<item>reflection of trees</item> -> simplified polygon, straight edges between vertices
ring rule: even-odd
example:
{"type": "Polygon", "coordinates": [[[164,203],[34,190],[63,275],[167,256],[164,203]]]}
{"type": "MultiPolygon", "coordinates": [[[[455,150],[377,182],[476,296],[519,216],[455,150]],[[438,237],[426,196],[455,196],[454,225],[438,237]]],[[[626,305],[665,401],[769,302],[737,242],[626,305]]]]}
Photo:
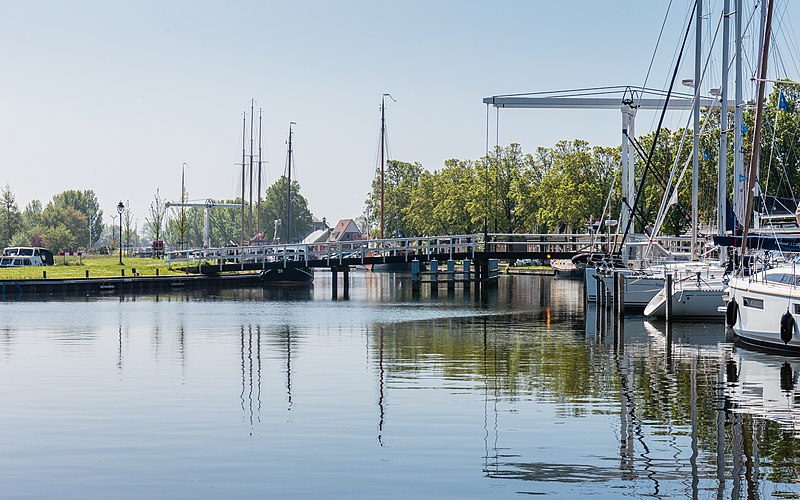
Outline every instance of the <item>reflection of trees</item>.
{"type": "MultiPolygon", "coordinates": [[[[581,325],[569,314],[550,318],[550,328],[541,318],[542,313],[445,319],[388,324],[372,332],[373,359],[386,371],[385,380],[400,377],[406,380],[436,376],[447,380],[472,381],[475,389],[486,393],[487,398],[509,403],[530,397],[558,404],[559,416],[578,418],[597,412],[625,412],[624,435],[619,435],[632,469],[652,476],[667,467],[650,457],[651,441],[663,442],[689,453],[689,437],[700,454],[692,457],[694,479],[719,479],[717,463],[721,460],[736,486],[752,492],[758,489],[758,464],[769,464],[769,480],[776,482],[791,483],[799,481],[797,441],[776,423],[746,414],[733,414],[718,390],[725,382],[727,368],[716,346],[712,349],[676,344],[669,362],[663,345],[651,339],[627,339],[624,351],[616,353],[609,335],[586,336],[581,325]],[[741,452],[741,468],[736,470],[732,454],[734,447],[741,452]],[[624,400],[625,408],[615,409],[624,400]]],[[[677,465],[670,473],[685,474],[687,470],[677,465]]]]}

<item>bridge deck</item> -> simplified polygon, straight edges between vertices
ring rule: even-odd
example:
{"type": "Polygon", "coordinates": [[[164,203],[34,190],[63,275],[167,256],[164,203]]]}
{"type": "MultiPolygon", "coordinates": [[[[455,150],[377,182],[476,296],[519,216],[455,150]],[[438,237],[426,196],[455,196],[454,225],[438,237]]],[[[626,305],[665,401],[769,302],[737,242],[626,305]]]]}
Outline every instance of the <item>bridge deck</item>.
{"type": "MultiPolygon", "coordinates": [[[[616,235],[568,234],[480,234],[476,235],[458,235],[317,243],[310,245],[253,245],[241,247],[209,248],[167,252],[168,265],[178,265],[192,272],[204,274],[266,269],[278,267],[299,267],[326,268],[373,264],[410,262],[414,259],[425,262],[436,259],[440,261],[469,259],[478,260],[554,259],[569,258],[581,253],[604,252],[615,241],[616,235]]],[[[661,240],[659,245],[664,252],[671,246],[673,251],[681,251],[689,240],[685,238],[669,238],[661,240]]]]}

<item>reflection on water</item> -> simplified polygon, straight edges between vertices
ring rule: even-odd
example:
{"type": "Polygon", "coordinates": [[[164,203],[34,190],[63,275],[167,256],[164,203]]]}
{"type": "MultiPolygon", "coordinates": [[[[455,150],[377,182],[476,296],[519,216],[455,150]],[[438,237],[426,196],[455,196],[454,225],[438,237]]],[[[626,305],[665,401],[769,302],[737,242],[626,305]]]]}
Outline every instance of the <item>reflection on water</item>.
{"type": "Polygon", "coordinates": [[[798,496],[798,384],[799,360],[743,350],[725,341],[725,333],[719,324],[676,324],[668,337],[663,325],[632,315],[616,326],[608,313],[584,305],[581,284],[542,277],[502,277],[496,290],[412,295],[409,281],[403,275],[351,273],[350,301],[331,301],[330,277],[318,272],[313,289],[232,289],[66,301],[8,303],[0,305],[0,442],[0,482],[9,496],[126,496],[137,497],[248,496],[265,490],[278,497],[509,497],[527,494],[572,498],[585,495],[672,498],[757,498],[798,496]]]}

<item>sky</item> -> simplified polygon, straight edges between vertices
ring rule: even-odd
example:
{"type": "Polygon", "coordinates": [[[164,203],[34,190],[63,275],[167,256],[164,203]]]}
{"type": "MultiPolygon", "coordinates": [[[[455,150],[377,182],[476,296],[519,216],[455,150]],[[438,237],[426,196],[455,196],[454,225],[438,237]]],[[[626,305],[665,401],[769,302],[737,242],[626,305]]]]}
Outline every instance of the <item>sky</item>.
{"type": "MultiPolygon", "coordinates": [[[[490,147],[517,142],[528,152],[564,139],[582,138],[593,145],[616,146],[620,143],[619,111],[488,110],[481,100],[492,95],[614,85],[665,87],[691,1],[673,0],[652,70],[647,73],[670,0],[474,1],[469,0],[341,1],[136,1],[0,2],[0,166],[0,184],[8,183],[21,209],[34,198],[45,203],[65,189],[93,189],[109,222],[119,200],[129,205],[140,229],[157,188],[165,199],[179,200],[183,163],[190,200],[235,198],[240,190],[242,117],[253,98],[262,115],[266,184],[272,183],[285,172],[288,122],[295,122],[293,172],[316,220],[359,217],[377,165],[381,94],[390,93],[397,102],[387,102],[389,157],[419,163],[429,170],[440,169],[448,158],[477,159],[490,147]]],[[[654,116],[640,113],[636,133],[646,133],[654,127],[654,116]]],[[[718,80],[719,64],[713,61],[709,87],[718,80]]],[[[692,76],[691,58],[679,78],[692,76]]],[[[681,126],[686,116],[672,116],[672,126],[681,126]]],[[[720,12],[722,0],[714,0],[710,11],[720,12]]],[[[710,35],[718,14],[711,14],[710,35]]],[[[798,6],[789,6],[788,20],[798,6]]]]}

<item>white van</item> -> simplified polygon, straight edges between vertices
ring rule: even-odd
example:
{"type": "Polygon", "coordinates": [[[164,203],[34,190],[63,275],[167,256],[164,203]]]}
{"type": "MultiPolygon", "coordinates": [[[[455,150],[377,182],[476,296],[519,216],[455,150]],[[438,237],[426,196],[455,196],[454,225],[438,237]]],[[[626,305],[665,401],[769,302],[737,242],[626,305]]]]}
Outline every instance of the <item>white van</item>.
{"type": "Polygon", "coordinates": [[[44,266],[45,265],[52,265],[54,261],[52,252],[40,247],[9,247],[4,249],[0,262],[0,267],[44,266]]]}

